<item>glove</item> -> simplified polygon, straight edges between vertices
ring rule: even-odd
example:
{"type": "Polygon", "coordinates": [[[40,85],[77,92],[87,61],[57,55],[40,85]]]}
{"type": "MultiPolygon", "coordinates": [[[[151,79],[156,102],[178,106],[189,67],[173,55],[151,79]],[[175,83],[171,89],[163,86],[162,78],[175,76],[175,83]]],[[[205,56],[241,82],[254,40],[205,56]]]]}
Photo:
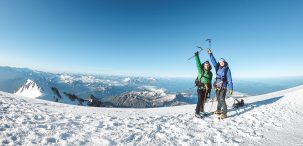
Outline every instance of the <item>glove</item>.
{"type": "Polygon", "coordinates": [[[199,56],[199,52],[197,52],[199,51],[195,52],[195,56],[199,56]]]}
{"type": "Polygon", "coordinates": [[[211,54],[212,52],[210,48],[207,49],[208,54],[211,54]]]}
{"type": "Polygon", "coordinates": [[[229,90],[229,94],[232,95],[233,94],[233,90],[229,90]]]}

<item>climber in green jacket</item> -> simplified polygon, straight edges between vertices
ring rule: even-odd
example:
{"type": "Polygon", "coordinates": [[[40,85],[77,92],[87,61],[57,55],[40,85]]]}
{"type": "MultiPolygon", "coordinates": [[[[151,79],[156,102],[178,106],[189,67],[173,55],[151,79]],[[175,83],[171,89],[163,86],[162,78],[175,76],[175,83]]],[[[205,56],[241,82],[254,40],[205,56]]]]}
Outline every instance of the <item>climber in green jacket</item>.
{"type": "Polygon", "coordinates": [[[200,112],[202,112],[204,115],[204,105],[207,97],[210,96],[211,87],[212,77],[213,75],[211,71],[212,68],[209,62],[207,61],[205,61],[202,65],[199,56],[199,52],[196,52],[195,55],[196,64],[198,72],[198,76],[195,82],[196,82],[197,89],[198,101],[196,107],[196,111],[195,109],[196,116],[200,116],[200,112]]]}

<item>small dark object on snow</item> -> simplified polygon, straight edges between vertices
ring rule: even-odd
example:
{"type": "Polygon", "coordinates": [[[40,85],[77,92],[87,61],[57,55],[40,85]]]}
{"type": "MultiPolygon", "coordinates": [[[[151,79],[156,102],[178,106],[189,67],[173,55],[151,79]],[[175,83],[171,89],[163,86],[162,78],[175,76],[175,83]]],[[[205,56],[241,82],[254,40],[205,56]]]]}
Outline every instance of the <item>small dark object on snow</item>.
{"type": "Polygon", "coordinates": [[[244,105],[244,101],[242,98],[240,102],[238,99],[235,99],[233,106],[233,108],[237,108],[245,106],[244,105]]]}

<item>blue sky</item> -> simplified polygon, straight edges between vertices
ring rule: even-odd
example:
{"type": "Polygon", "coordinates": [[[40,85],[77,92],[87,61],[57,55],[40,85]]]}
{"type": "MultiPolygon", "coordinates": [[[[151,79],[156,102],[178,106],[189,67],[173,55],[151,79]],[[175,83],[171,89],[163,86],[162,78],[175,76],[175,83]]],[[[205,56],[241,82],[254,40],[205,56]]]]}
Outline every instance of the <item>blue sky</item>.
{"type": "MultiPolygon", "coordinates": [[[[274,0],[232,0],[228,1],[220,0],[189,1],[181,0],[108,0],[95,1],[89,0],[85,1],[55,0],[30,0],[26,1],[10,0],[2,0],[0,4],[0,66],[27,67],[44,71],[59,72],[73,72],[103,74],[153,76],[178,77],[193,77],[197,75],[194,60],[186,61],[196,50],[195,46],[199,45],[205,48],[209,45],[204,39],[213,38],[212,49],[216,58],[223,57],[229,62],[234,78],[249,77],[265,77],[296,76],[303,75],[302,58],[303,51],[302,47],[303,37],[303,1],[297,0],[288,1],[274,0]]],[[[202,60],[209,59],[205,50],[201,55],[202,60]]]]}

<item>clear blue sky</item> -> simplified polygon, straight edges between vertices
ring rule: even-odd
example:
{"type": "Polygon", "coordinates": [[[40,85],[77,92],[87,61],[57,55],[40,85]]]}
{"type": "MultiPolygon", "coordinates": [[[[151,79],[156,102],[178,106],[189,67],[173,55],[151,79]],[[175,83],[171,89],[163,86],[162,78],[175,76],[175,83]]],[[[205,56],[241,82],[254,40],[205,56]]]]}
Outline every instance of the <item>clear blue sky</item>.
{"type": "MultiPolygon", "coordinates": [[[[98,1],[86,0],[79,1],[75,0],[0,0],[0,66],[6,66],[27,67],[44,71],[61,72],[72,72],[125,75],[161,76],[178,77],[182,76],[189,77],[197,76],[194,60],[186,61],[196,50],[195,46],[200,45],[205,48],[209,44],[204,40],[211,37],[213,41],[212,49],[216,58],[223,57],[228,61],[234,77],[267,77],[303,75],[302,59],[303,49],[303,0],[283,0],[206,0],[202,1],[174,0],[102,0],[98,1]]],[[[209,59],[204,51],[200,59],[209,59]]]]}

